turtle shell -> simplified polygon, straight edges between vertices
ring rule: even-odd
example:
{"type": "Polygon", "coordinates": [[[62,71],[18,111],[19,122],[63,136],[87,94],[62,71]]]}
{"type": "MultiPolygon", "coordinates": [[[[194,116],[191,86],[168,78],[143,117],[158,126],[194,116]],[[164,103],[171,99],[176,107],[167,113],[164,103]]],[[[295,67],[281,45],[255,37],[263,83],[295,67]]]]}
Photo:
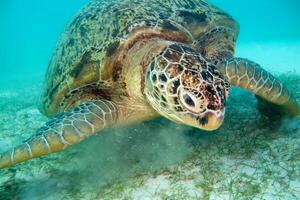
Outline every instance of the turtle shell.
{"type": "Polygon", "coordinates": [[[52,116],[65,110],[76,102],[90,98],[103,98],[108,99],[113,95],[117,95],[123,91],[117,89],[122,85],[121,71],[120,66],[107,64],[109,59],[122,47],[126,44],[128,48],[137,40],[155,37],[161,37],[170,40],[178,41],[191,44],[209,30],[217,26],[228,26],[236,31],[239,27],[230,16],[221,10],[205,1],[199,0],[122,0],[106,2],[102,0],[94,0],[82,9],[78,13],[66,29],[57,45],[56,49],[47,69],[45,84],[40,103],[41,111],[48,116],[52,116]]]}

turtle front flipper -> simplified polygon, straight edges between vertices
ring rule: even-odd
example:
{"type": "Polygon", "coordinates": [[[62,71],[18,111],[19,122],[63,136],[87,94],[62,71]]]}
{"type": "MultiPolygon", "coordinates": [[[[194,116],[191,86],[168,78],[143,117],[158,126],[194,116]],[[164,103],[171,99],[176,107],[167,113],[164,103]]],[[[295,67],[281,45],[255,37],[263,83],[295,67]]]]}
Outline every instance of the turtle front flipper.
{"type": "Polygon", "coordinates": [[[4,168],[30,159],[55,152],[61,151],[68,147],[81,141],[116,122],[117,118],[117,108],[115,104],[107,100],[95,100],[80,104],[71,111],[60,114],[47,123],[41,128],[38,131],[35,135],[25,141],[20,145],[0,155],[0,168],[4,168]]]}
{"type": "MultiPolygon", "coordinates": [[[[198,39],[193,44],[196,50],[200,52],[200,53],[211,61],[215,63],[219,61],[226,60],[232,58],[233,58],[236,40],[236,39],[238,32],[237,28],[235,28],[227,26],[217,26],[208,31],[198,39]]],[[[234,26],[239,26],[237,25],[231,25],[234,26]]]]}
{"type": "Polygon", "coordinates": [[[259,105],[266,104],[259,101],[265,100],[274,104],[274,109],[278,108],[280,112],[293,116],[300,115],[300,109],[298,104],[296,100],[293,96],[291,92],[284,86],[280,80],[279,80],[255,63],[246,59],[240,58],[233,58],[226,61],[222,61],[217,64],[217,67],[222,74],[227,78],[231,85],[235,85],[250,91],[258,96],[259,105]]]}

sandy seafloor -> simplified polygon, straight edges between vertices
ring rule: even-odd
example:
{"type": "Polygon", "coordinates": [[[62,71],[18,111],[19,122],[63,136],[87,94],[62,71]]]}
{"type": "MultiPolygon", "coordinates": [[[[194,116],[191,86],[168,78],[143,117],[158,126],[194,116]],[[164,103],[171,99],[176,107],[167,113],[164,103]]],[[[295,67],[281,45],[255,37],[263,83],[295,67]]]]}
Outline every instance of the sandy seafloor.
{"type": "MultiPolygon", "coordinates": [[[[127,127],[105,131],[63,152],[32,160],[8,169],[0,170],[0,200],[15,199],[27,200],[44,199],[57,200],[64,199],[134,199],[138,200],[155,199],[283,199],[300,199],[300,119],[272,119],[260,114],[256,107],[256,100],[254,96],[237,88],[233,88],[227,108],[226,118],[224,124],[217,132],[207,132],[176,124],[165,119],[160,119],[127,127]]],[[[32,77],[24,75],[23,79],[5,85],[5,80],[1,82],[0,93],[0,152],[27,138],[48,119],[37,110],[37,104],[42,83],[42,77],[32,77]]],[[[294,71],[285,73],[276,73],[293,91],[300,102],[300,74],[294,71]]],[[[285,58],[278,57],[271,61],[285,58]]]]}

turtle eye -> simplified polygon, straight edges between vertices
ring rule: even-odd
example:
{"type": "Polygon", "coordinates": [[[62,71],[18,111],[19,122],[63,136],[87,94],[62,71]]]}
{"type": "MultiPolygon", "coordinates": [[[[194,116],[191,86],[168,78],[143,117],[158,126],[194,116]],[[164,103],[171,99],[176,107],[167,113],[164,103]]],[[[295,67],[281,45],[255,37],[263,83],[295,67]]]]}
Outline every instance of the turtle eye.
{"type": "Polygon", "coordinates": [[[179,98],[182,105],[185,108],[189,111],[195,113],[199,113],[202,109],[203,105],[202,101],[198,98],[192,93],[188,91],[184,90],[180,92],[180,98],[179,98]]]}
{"type": "Polygon", "coordinates": [[[183,98],[185,102],[188,106],[195,107],[195,103],[189,94],[185,94],[184,93],[183,98]]]}

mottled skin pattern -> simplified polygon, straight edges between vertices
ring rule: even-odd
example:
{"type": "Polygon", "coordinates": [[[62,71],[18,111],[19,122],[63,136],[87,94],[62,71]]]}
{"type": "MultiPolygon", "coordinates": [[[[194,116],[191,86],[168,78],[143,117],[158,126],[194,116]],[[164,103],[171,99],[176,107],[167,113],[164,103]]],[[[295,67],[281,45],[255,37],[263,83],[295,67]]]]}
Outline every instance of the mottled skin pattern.
{"type": "Polygon", "coordinates": [[[183,124],[187,124],[198,127],[200,123],[204,129],[214,129],[217,127],[210,127],[207,125],[208,121],[213,121],[212,116],[220,116],[222,122],[223,119],[225,102],[229,94],[229,84],[219,72],[214,65],[213,65],[197,51],[181,43],[171,43],[168,47],[163,50],[160,54],[155,57],[148,68],[146,76],[146,94],[151,104],[161,115],[166,116],[172,120],[183,124]]]}
{"type": "Polygon", "coordinates": [[[232,18],[222,11],[202,0],[125,0],[114,1],[109,4],[102,1],[93,1],[82,9],[65,31],[47,70],[45,89],[41,99],[41,111],[48,116],[55,116],[32,136],[21,144],[12,149],[0,154],[0,168],[8,167],[17,163],[54,152],[61,151],[70,146],[78,143],[90,136],[106,128],[140,122],[154,118],[161,115],[173,121],[205,130],[214,130],[220,127],[224,119],[226,102],[229,92],[229,84],[241,87],[259,96],[259,101],[266,101],[272,106],[291,116],[296,116],[300,114],[300,110],[297,102],[279,80],[261,68],[258,64],[242,58],[234,58],[235,43],[238,31],[238,26],[232,18]]]}
{"type": "Polygon", "coordinates": [[[291,92],[277,79],[271,74],[262,68],[257,63],[250,61],[246,59],[238,58],[232,58],[225,61],[222,61],[217,64],[217,68],[232,85],[236,85],[245,89],[253,93],[258,97],[258,101],[264,101],[266,100],[274,105],[272,109],[279,109],[280,112],[288,113],[290,115],[295,116],[299,115],[299,107],[297,101],[293,96],[292,92],[291,92]]]}
{"type": "MultiPolygon", "coordinates": [[[[44,114],[51,116],[66,109],[70,105],[66,102],[61,101],[70,101],[70,91],[75,90],[72,94],[79,93],[84,93],[76,96],[74,101],[83,100],[89,96],[99,96],[99,92],[105,98],[115,94],[111,94],[111,88],[122,87],[125,85],[120,66],[114,66],[114,70],[107,67],[107,60],[116,50],[120,46],[128,41],[127,36],[138,29],[147,28],[154,30],[159,37],[167,37],[167,32],[175,32],[179,35],[171,39],[195,45],[200,38],[209,30],[217,26],[225,26],[233,30],[234,34],[233,40],[225,43],[231,47],[230,54],[233,54],[236,35],[238,31],[238,26],[229,15],[210,4],[205,1],[197,0],[154,0],[150,1],[132,0],[114,1],[108,6],[102,1],[93,1],[79,12],[72,22],[65,31],[53,57],[48,68],[46,79],[46,83],[41,101],[41,109],[44,114]],[[90,86],[84,89],[84,85],[100,83],[102,88],[90,86]],[[85,92],[79,92],[76,88],[82,88],[85,92]]],[[[215,41],[221,44],[224,37],[218,37],[215,41]]]]}
{"type": "Polygon", "coordinates": [[[71,145],[75,144],[96,133],[100,128],[100,130],[115,123],[117,119],[117,112],[116,105],[109,101],[105,100],[95,100],[97,101],[87,102],[78,106],[69,112],[67,113],[62,113],[55,117],[38,130],[36,134],[26,140],[20,145],[18,147],[4,153],[0,158],[0,168],[31,159],[42,155],[60,151],[71,145]]]}

